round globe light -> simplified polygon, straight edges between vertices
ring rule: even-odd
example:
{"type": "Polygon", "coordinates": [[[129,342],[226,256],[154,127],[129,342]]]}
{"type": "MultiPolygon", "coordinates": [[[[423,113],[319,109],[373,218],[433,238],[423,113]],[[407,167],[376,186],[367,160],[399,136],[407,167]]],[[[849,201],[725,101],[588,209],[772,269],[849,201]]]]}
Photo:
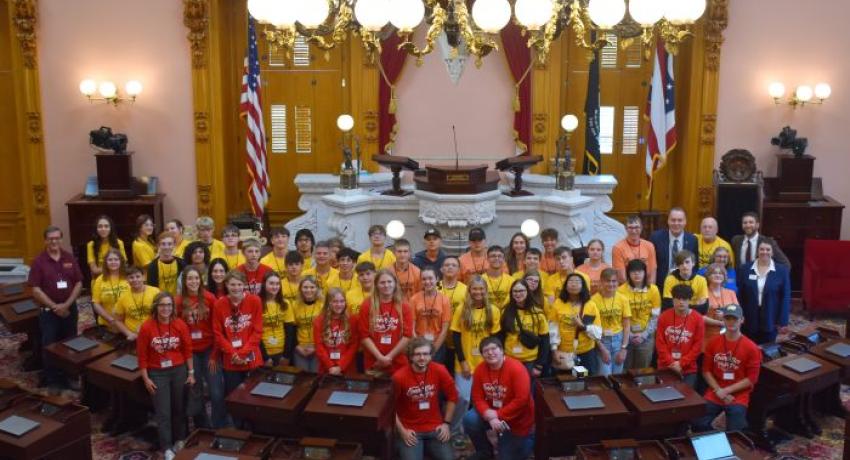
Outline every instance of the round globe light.
{"type": "Polygon", "coordinates": [[[795,96],[798,100],[803,102],[807,102],[811,100],[813,96],[813,90],[811,86],[806,85],[802,85],[797,87],[795,92],[795,96]]]}
{"type": "Polygon", "coordinates": [[[391,23],[402,32],[410,32],[423,21],[425,11],[425,7],[422,0],[394,0],[390,2],[389,17],[391,23]]]}
{"type": "Polygon", "coordinates": [[[663,0],[630,0],[629,5],[629,12],[632,18],[643,27],[651,27],[664,16],[663,0]]]}
{"type": "Polygon", "coordinates": [[[107,99],[112,98],[116,96],[117,90],[116,86],[113,82],[109,81],[105,81],[100,83],[98,87],[98,91],[102,97],[107,99]]]}
{"type": "MultiPolygon", "coordinates": [[[[701,0],[664,0],[664,17],[671,23],[675,25],[683,25],[692,24],[702,13],[702,11],[698,11],[699,14],[695,17],[691,17],[701,8],[693,2],[701,0]]],[[[704,10],[705,6],[703,3],[701,10],[704,10]]]]}
{"type": "Polygon", "coordinates": [[[393,239],[398,239],[404,236],[405,231],[405,227],[404,223],[399,220],[392,220],[387,223],[386,228],[387,236],[393,239]]]}
{"type": "Polygon", "coordinates": [[[338,129],[344,132],[348,132],[353,128],[354,124],[354,120],[352,116],[348,114],[343,114],[338,117],[336,122],[338,129]]]}
{"type": "Polygon", "coordinates": [[[82,80],[79,86],[79,89],[82,94],[86,96],[90,96],[94,94],[97,90],[97,84],[94,80],[90,79],[82,80]]]}
{"type": "Polygon", "coordinates": [[[600,29],[607,30],[612,28],[622,20],[625,14],[626,6],[624,0],[590,0],[588,6],[588,13],[591,19],[600,29]]]}
{"type": "Polygon", "coordinates": [[[822,100],[830,98],[831,93],[831,86],[825,83],[820,83],[815,86],[814,91],[815,97],[822,100]]]}
{"type": "Polygon", "coordinates": [[[305,27],[309,29],[315,28],[322,24],[327,18],[330,10],[329,3],[325,0],[298,0],[299,8],[296,14],[297,20],[299,22],[305,27]]]}
{"type": "Polygon", "coordinates": [[[570,133],[574,131],[577,127],[579,122],[578,118],[572,114],[567,114],[562,117],[561,122],[561,126],[566,132],[570,133]]]}
{"type": "Polygon", "coordinates": [[[520,229],[523,234],[530,239],[535,237],[539,234],[540,230],[540,225],[536,220],[532,219],[527,219],[522,222],[520,229]]]}
{"type": "Polygon", "coordinates": [[[472,8],[472,16],[476,25],[484,31],[488,33],[497,33],[509,22],[511,15],[511,8],[508,0],[476,0],[472,8]]]}
{"type": "Polygon", "coordinates": [[[357,20],[363,28],[369,31],[377,31],[383,28],[389,20],[389,16],[390,0],[357,0],[354,9],[354,13],[357,20]]]}
{"type": "Polygon", "coordinates": [[[532,30],[538,30],[551,19],[553,12],[553,4],[552,0],[517,0],[514,6],[514,13],[518,22],[527,29],[532,30]]]}
{"type": "Polygon", "coordinates": [[[772,98],[777,99],[782,98],[785,94],[786,89],[784,85],[780,82],[774,82],[769,85],[768,90],[769,94],[772,98]]]}
{"type": "Polygon", "coordinates": [[[267,22],[279,28],[289,28],[293,27],[298,18],[301,10],[298,4],[298,0],[271,0],[272,5],[268,8],[270,12],[267,15],[267,22]]]}
{"type": "Polygon", "coordinates": [[[274,11],[277,9],[274,0],[247,0],[247,9],[251,16],[257,21],[265,23],[271,23],[271,17],[274,11]]]}
{"type": "Polygon", "coordinates": [[[706,0],[686,0],[684,2],[687,8],[685,14],[687,19],[691,24],[700,18],[704,12],[706,8],[706,0]]]}
{"type": "Polygon", "coordinates": [[[142,92],[143,88],[142,83],[137,80],[130,80],[125,85],[125,90],[128,96],[132,97],[136,96],[142,92]]]}

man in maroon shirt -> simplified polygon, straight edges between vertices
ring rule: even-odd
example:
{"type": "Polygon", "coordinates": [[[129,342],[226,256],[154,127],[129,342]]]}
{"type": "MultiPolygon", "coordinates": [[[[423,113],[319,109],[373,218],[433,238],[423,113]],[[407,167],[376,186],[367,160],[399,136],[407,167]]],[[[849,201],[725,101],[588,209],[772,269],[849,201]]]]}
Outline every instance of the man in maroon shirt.
{"type": "Polygon", "coordinates": [[[415,337],[408,344],[407,353],[409,365],[402,368],[395,372],[392,377],[396,411],[396,430],[399,452],[401,460],[422,460],[426,451],[432,460],[452,460],[454,456],[449,442],[452,422],[458,395],[453,379],[443,365],[432,362],[433,351],[433,343],[423,337],[415,337]],[[440,409],[441,394],[446,401],[445,410],[440,409]]]}
{"type": "MultiPolygon", "coordinates": [[[[77,311],[76,300],[82,290],[82,275],[74,256],[61,248],[62,230],[54,226],[49,226],[44,230],[45,250],[33,260],[29,274],[28,283],[32,290],[33,297],[41,306],[39,321],[42,348],[55,342],[77,335],[77,311]]],[[[52,387],[67,386],[68,382],[65,376],[45,359],[42,380],[42,385],[52,387]]]]}

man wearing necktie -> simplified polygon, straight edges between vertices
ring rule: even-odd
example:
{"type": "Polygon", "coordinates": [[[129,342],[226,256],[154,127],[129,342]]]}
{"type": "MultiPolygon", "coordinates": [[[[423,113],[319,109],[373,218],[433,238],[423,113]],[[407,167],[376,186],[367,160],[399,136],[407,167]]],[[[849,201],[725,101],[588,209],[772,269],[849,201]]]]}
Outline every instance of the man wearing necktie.
{"type": "Polygon", "coordinates": [[[772,238],[763,235],[759,233],[760,226],[759,215],[754,212],[745,212],[742,217],[742,226],[743,234],[734,236],[731,240],[731,245],[735,253],[735,266],[748,265],[752,263],[757,257],[757,247],[763,241],[770,241],[773,251],[773,258],[776,263],[790,267],[791,265],[789,260],[772,238]]]}
{"type": "Polygon", "coordinates": [[[672,207],[668,215],[667,223],[669,228],[656,230],[650,235],[650,240],[654,246],[657,260],[656,279],[659,289],[663,289],[663,282],[669,272],[676,268],[673,262],[675,256],[680,250],[685,249],[698,254],[698,242],[695,235],[684,230],[687,222],[685,210],[680,207],[672,207]]]}

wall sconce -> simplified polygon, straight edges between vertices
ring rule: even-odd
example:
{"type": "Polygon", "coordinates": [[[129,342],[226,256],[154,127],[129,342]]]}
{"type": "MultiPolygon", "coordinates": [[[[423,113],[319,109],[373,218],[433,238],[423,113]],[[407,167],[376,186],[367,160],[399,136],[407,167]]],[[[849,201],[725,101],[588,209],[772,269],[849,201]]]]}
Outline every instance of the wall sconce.
{"type": "Polygon", "coordinates": [[[134,103],[138,95],[142,92],[143,86],[138,80],[130,80],[125,85],[126,97],[122,97],[118,92],[116,85],[110,81],[103,81],[99,83],[91,79],[82,80],[79,86],[80,91],[90,102],[97,101],[102,101],[117,107],[119,103],[124,102],[134,103]],[[101,97],[93,97],[97,93],[101,97]]]}
{"type": "Polygon", "coordinates": [[[782,100],[785,95],[785,86],[780,82],[773,82],[768,89],[769,95],[773,98],[776,106],[784,102],[790,105],[794,108],[808,104],[821,104],[831,96],[831,87],[826,83],[819,83],[813,88],[809,85],[801,85],[796,88],[793,95],[785,101],[782,100]]]}

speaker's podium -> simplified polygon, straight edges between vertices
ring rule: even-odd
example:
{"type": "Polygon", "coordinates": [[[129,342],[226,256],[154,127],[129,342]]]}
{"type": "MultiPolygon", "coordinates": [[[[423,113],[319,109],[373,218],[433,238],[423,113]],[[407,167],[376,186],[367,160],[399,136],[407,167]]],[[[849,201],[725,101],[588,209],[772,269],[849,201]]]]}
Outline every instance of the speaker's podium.
{"type": "Polygon", "coordinates": [[[62,398],[46,397],[31,394],[12,401],[7,408],[0,413],[0,458],[14,460],[27,460],[32,459],[51,460],[86,459],[92,458],[91,439],[91,419],[89,409],[62,398]]]}
{"type": "Polygon", "coordinates": [[[441,165],[427,165],[424,174],[417,175],[414,179],[417,189],[442,194],[476,194],[496,190],[501,179],[497,171],[489,171],[486,164],[479,165],[455,166],[441,165]]]}

